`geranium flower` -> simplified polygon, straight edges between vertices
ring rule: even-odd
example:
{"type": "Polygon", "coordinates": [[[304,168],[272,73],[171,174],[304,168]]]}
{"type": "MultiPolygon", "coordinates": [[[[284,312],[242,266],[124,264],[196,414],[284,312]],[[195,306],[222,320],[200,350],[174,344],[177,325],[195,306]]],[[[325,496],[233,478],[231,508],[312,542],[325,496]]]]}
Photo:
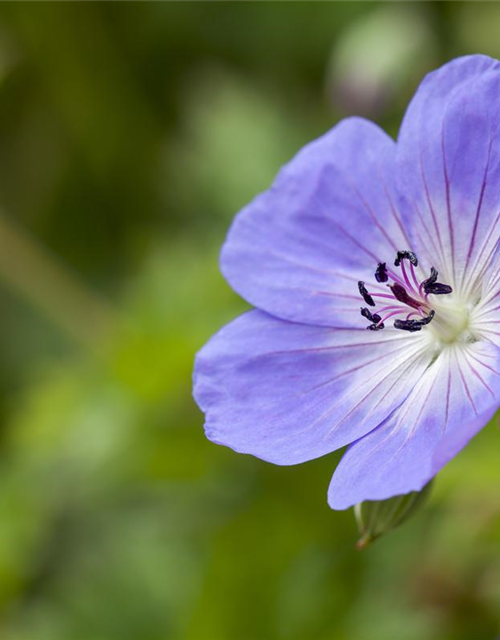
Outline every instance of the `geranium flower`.
{"type": "Polygon", "coordinates": [[[300,464],[350,444],[332,478],[328,496],[331,507],[340,510],[365,500],[379,500],[421,489],[492,417],[500,402],[500,62],[478,55],[456,59],[425,78],[409,106],[396,143],[371,122],[351,117],[300,151],[280,172],[271,188],[251,202],[235,219],[221,254],[221,269],[232,287],[255,307],[217,333],[196,357],[194,394],[205,415],[208,439],[279,465],[300,464]]]}

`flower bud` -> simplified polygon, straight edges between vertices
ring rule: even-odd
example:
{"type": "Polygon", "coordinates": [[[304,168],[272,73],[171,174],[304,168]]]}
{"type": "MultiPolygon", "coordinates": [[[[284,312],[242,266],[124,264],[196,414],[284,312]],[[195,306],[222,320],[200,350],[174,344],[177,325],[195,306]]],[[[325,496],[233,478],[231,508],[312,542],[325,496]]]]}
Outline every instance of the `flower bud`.
{"type": "Polygon", "coordinates": [[[355,505],[354,511],[359,531],[361,536],[357,544],[358,549],[363,549],[376,539],[400,525],[416,512],[418,508],[424,504],[430,492],[432,484],[432,480],[421,490],[379,501],[365,501],[355,505]]]}

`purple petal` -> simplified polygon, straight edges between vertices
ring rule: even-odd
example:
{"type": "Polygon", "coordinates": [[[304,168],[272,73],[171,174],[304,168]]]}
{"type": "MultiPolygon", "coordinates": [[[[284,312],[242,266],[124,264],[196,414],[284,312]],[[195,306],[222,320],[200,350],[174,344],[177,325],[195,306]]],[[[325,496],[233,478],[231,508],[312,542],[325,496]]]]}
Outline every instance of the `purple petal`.
{"type": "Polygon", "coordinates": [[[464,294],[474,289],[491,259],[500,235],[500,104],[500,62],[484,56],[477,55],[457,59],[428,75],[421,84],[406,113],[398,140],[398,159],[403,197],[406,202],[405,220],[413,239],[413,249],[426,264],[435,266],[440,273],[440,279],[464,294]]]}
{"type": "Polygon", "coordinates": [[[446,349],[430,367],[401,407],[391,415],[387,421],[374,431],[352,445],[345,454],[335,472],[329,490],[329,505],[335,509],[344,509],[364,500],[379,500],[421,489],[491,418],[500,403],[500,351],[496,346],[486,343],[461,344],[446,349]]]}
{"type": "Polygon", "coordinates": [[[492,342],[500,347],[500,246],[499,246],[491,263],[484,276],[480,287],[476,288],[478,303],[471,313],[471,329],[475,335],[492,342]]]}
{"type": "Polygon", "coordinates": [[[240,212],[231,228],[221,254],[221,268],[230,285],[254,306],[284,319],[325,326],[359,326],[359,297],[356,284],[358,280],[374,281],[374,272],[378,261],[391,261],[397,250],[408,246],[393,200],[390,185],[394,172],[395,143],[373,123],[357,118],[344,121],[322,137],[306,146],[279,174],[270,190],[262,194],[240,212]]]}
{"type": "Polygon", "coordinates": [[[251,311],[238,318],[220,331],[197,355],[195,370],[194,393],[197,403],[207,416],[205,426],[208,439],[277,464],[295,464],[321,456],[356,440],[376,427],[405,399],[433,358],[426,336],[390,331],[375,334],[364,330],[337,330],[282,321],[259,311],[251,311]]]}

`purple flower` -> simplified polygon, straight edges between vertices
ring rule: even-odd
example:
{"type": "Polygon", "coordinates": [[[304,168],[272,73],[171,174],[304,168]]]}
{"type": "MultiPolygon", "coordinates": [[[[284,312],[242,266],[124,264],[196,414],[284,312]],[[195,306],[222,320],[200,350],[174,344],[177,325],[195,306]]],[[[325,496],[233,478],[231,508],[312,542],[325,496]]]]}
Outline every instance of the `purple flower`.
{"type": "Polygon", "coordinates": [[[235,220],[222,251],[221,269],[233,288],[256,307],[221,330],[197,355],[194,396],[205,414],[208,439],[279,465],[298,464],[350,445],[333,475],[328,496],[330,507],[341,510],[364,500],[379,500],[421,489],[492,417],[500,403],[500,62],[478,55],[457,59],[427,76],[409,106],[396,143],[373,124],[360,118],[349,118],[299,152],[280,172],[271,188],[245,207],[235,220]]]}

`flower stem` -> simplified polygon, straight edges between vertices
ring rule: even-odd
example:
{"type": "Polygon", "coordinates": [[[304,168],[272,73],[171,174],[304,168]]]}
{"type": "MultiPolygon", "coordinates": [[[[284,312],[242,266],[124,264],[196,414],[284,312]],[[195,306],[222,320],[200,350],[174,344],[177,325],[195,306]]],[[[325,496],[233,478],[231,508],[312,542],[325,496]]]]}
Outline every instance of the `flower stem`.
{"type": "Polygon", "coordinates": [[[72,338],[93,350],[97,348],[103,338],[110,333],[111,329],[116,323],[116,316],[110,305],[91,291],[53,255],[9,217],[0,210],[0,278],[11,290],[20,295],[53,322],[53,324],[72,338]]]}

